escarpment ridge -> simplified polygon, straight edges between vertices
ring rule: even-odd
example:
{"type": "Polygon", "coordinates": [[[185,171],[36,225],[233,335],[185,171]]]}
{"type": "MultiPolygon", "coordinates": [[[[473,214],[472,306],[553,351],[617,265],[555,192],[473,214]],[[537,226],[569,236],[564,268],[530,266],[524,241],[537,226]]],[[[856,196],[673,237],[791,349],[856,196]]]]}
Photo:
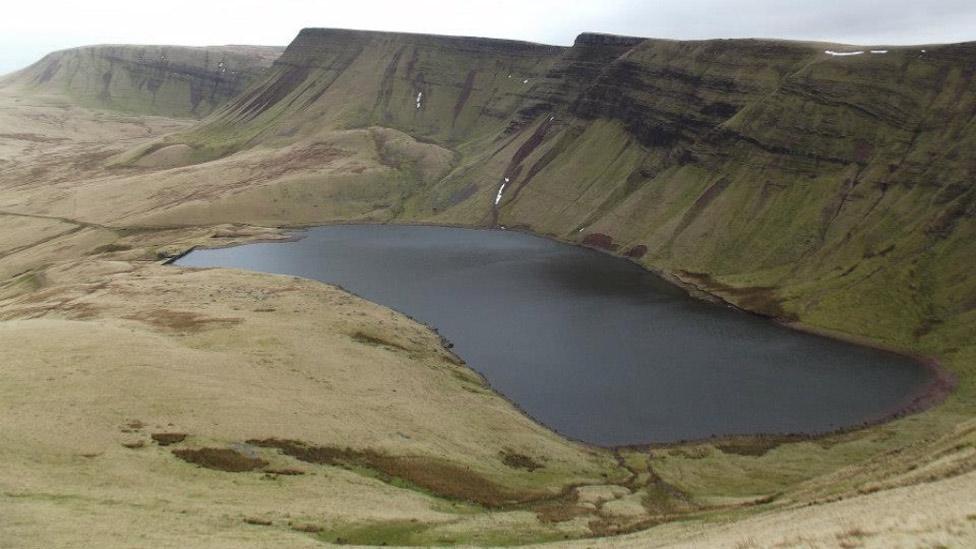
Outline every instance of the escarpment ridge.
{"type": "MultiPolygon", "coordinates": [[[[344,210],[342,218],[379,215],[383,220],[520,226],[571,241],[592,242],[721,291],[724,283],[749,288],[733,300],[764,313],[910,344],[924,336],[936,320],[966,314],[976,297],[976,284],[957,270],[976,254],[972,238],[976,191],[973,185],[976,95],[972,82],[976,44],[864,48],[770,40],[677,41],[583,34],[568,48],[501,40],[326,29],[304,29],[265,76],[194,129],[166,140],[192,148],[195,163],[245,150],[326,141],[348,131],[395,132],[435,155],[377,154],[394,173],[383,198],[344,210]]],[[[289,223],[289,205],[280,203],[279,223],[289,223]]],[[[325,212],[304,222],[337,220],[325,212]]],[[[359,180],[372,186],[368,169],[359,180]]]]}
{"type": "Polygon", "coordinates": [[[71,49],[51,53],[33,65],[0,80],[0,87],[21,89],[32,94],[61,96],[86,106],[136,113],[178,117],[202,118],[249,86],[281,54],[282,48],[259,46],[224,46],[202,47],[114,45],[98,45],[71,49]]]}

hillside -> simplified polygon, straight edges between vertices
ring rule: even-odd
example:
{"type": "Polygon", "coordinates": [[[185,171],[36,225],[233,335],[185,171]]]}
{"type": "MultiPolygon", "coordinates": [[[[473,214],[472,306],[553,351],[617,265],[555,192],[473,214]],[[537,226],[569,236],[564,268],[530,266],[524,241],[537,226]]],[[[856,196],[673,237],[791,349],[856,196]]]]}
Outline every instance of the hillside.
{"type": "MultiPolygon", "coordinates": [[[[755,289],[738,291],[740,301],[761,312],[911,345],[935,324],[967,313],[976,298],[976,285],[955,270],[973,256],[972,219],[976,204],[973,114],[976,104],[971,78],[976,45],[890,48],[854,56],[833,56],[831,45],[750,40],[679,42],[583,34],[570,49],[491,40],[329,30],[304,30],[261,82],[188,134],[168,139],[193,148],[186,161],[197,162],[256,147],[276,148],[332,141],[338,132],[369,131],[373,137],[395,130],[412,154],[380,150],[380,164],[394,164],[400,174],[377,181],[378,170],[362,169],[359,188],[377,200],[337,216],[366,215],[392,220],[519,226],[573,241],[586,241],[625,253],[650,266],[680,274],[719,291],[724,284],[755,289]]],[[[327,210],[317,218],[300,215],[302,222],[338,219],[327,210]]],[[[288,203],[277,205],[286,210],[272,221],[289,223],[288,203]]],[[[247,221],[229,214],[223,221],[247,221]]]]}
{"type": "MultiPolygon", "coordinates": [[[[135,534],[158,544],[250,546],[321,543],[510,544],[585,538],[579,545],[816,546],[966,545],[976,538],[976,504],[970,494],[976,469],[976,281],[969,272],[976,255],[974,170],[976,44],[872,48],[765,40],[672,41],[583,33],[570,48],[501,40],[306,28],[268,69],[224,103],[197,102],[200,123],[127,114],[163,114],[141,86],[124,114],[26,101],[71,88],[97,108],[101,63],[38,63],[0,95],[0,151],[0,339],[8,342],[0,446],[9,470],[0,475],[0,503],[14,510],[10,533],[60,546],[94,538],[122,545],[135,534]],[[281,228],[329,222],[394,222],[516,227],[623,255],[670,278],[752,311],[808,329],[914,354],[945,367],[934,391],[906,418],[820,438],[759,436],[610,451],[569,442],[533,423],[481,382],[424,325],[323,284],[255,273],[161,267],[157,263],[191,248],[284,238],[281,228]],[[171,432],[187,436],[167,448],[151,436],[171,432]]],[[[175,96],[169,115],[193,116],[192,85],[174,76],[175,96]]],[[[115,65],[110,82],[142,82],[139,77],[115,65]]]]}
{"type": "Polygon", "coordinates": [[[257,46],[228,46],[206,47],[105,45],[98,45],[65,50],[51,53],[33,65],[0,80],[0,87],[17,90],[33,95],[62,97],[85,106],[149,115],[202,118],[227,101],[235,97],[257,79],[281,53],[282,48],[257,46]]]}

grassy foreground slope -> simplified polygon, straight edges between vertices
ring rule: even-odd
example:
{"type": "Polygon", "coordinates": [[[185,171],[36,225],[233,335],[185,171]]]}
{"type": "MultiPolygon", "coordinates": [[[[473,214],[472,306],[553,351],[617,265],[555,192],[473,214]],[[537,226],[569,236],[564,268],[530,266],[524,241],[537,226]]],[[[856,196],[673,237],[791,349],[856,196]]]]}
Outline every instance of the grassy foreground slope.
{"type": "Polygon", "coordinates": [[[0,504],[12,510],[8,538],[64,545],[92,538],[123,546],[139,535],[153,544],[446,543],[519,543],[612,534],[661,525],[625,538],[585,540],[584,544],[765,546],[774,545],[964,544],[976,535],[972,472],[976,467],[973,288],[972,117],[976,109],[970,79],[976,49],[969,45],[894,49],[844,58],[827,55],[843,46],[754,40],[678,42],[584,34],[572,48],[480,39],[312,29],[303,32],[264,76],[197,126],[151,117],[113,117],[78,108],[16,106],[25,95],[5,96],[4,122],[22,129],[0,144],[26,153],[2,159],[0,221],[9,229],[0,243],[0,337],[5,340],[3,462],[12,464],[0,479],[0,504]],[[156,261],[196,245],[220,245],[281,236],[261,227],[340,221],[395,221],[517,226],[622,254],[763,314],[939,358],[959,379],[959,389],[940,407],[886,424],[814,440],[747,438],[612,452],[571,444],[539,428],[482,385],[422,326],[324,285],[268,275],[159,268],[156,261]],[[90,132],[73,133],[50,121],[54,113],[80,121],[90,132]]]}
{"type": "MultiPolygon", "coordinates": [[[[0,94],[0,123],[13,134],[0,139],[4,154],[0,180],[0,458],[0,547],[73,546],[315,546],[326,542],[495,545],[583,537],[638,528],[689,504],[609,451],[569,442],[529,420],[451,353],[435,332],[405,317],[324,284],[286,277],[159,266],[162,260],[196,246],[216,246],[283,238],[279,229],[205,222],[197,226],[144,228],[118,223],[124,213],[186,202],[177,194],[219,179],[220,170],[184,173],[179,169],[109,167],[114,156],[188,125],[187,121],[32,102],[29,96],[0,94]],[[130,181],[129,192],[115,186],[130,181]]],[[[253,167],[222,162],[229,184],[266,192],[283,173],[278,164],[256,155],[253,167]]],[[[314,167],[314,161],[289,149],[279,151],[287,169],[301,171],[300,157],[314,167]]],[[[361,158],[333,157],[339,170],[349,162],[373,162],[366,154],[361,158]]],[[[343,147],[370,134],[355,131],[335,144],[343,147]]]]}
{"type": "Polygon", "coordinates": [[[29,67],[0,79],[0,87],[19,90],[34,97],[44,96],[84,106],[128,112],[136,114],[194,118],[202,118],[227,101],[235,97],[261,75],[281,53],[282,48],[259,46],[219,46],[209,47],[100,45],[70,49],[51,53],[29,67]]]}

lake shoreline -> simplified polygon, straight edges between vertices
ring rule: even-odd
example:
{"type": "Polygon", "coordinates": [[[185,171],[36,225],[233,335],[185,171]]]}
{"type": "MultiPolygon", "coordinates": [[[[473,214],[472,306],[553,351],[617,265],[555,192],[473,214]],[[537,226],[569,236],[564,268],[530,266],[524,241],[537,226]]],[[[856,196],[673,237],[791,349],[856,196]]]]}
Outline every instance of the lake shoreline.
{"type": "MultiPolygon", "coordinates": [[[[791,330],[889,353],[911,360],[925,369],[931,376],[930,380],[891,409],[853,425],[817,432],[782,433],[768,432],[709,436],[662,442],[644,442],[633,444],[605,445],[588,442],[565,434],[526,412],[520,405],[493,386],[484,375],[468,365],[467,361],[452,351],[454,345],[434,327],[388,305],[379,305],[392,309],[429,329],[441,339],[443,348],[478,376],[485,386],[504,399],[524,416],[559,437],[587,447],[613,451],[624,450],[649,450],[701,444],[762,444],[813,441],[856,432],[930,409],[942,403],[952,394],[958,383],[955,374],[944,367],[938,358],[926,356],[864,337],[829,330],[743,308],[715,293],[677,274],[643,264],[632,258],[598,247],[561,239],[553,235],[537,233],[524,227],[478,227],[455,224],[415,223],[388,223],[372,221],[347,221],[319,224],[276,227],[281,231],[289,232],[321,227],[356,226],[371,226],[435,227],[483,231],[518,232],[559,243],[594,251],[616,258],[625,259],[695,299],[721,305],[765,319],[791,330]]],[[[228,248],[247,244],[293,242],[305,237],[293,234],[281,239],[262,238],[252,241],[234,243],[227,246],[196,246],[166,260],[164,264],[173,264],[196,249],[207,248],[228,248]]],[[[344,291],[368,301],[372,301],[338,284],[331,283],[344,291]]]]}

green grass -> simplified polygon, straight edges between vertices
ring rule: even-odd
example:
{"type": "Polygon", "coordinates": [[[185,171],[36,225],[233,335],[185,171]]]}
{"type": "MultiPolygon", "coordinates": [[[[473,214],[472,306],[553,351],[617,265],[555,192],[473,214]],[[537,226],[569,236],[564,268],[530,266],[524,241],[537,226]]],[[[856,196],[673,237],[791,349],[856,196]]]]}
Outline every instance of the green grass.
{"type": "MultiPolygon", "coordinates": [[[[504,175],[516,171],[500,206],[498,222],[577,242],[595,231],[608,235],[624,250],[638,244],[649,248],[641,263],[651,269],[708,274],[715,290],[734,302],[757,305],[742,288],[766,288],[767,305],[811,326],[922,354],[939,356],[962,380],[956,393],[941,407],[882,426],[808,442],[786,442],[760,451],[706,443],[652,451],[650,468],[695,503],[717,498],[758,498],[778,494],[808,499],[857,491],[870,483],[905,472],[906,461],[878,467],[883,455],[903,453],[920,463],[932,459],[933,448],[976,412],[976,254],[976,192],[972,191],[970,167],[976,164],[976,131],[969,122],[976,105],[976,93],[967,82],[965,56],[952,46],[933,47],[924,59],[910,48],[854,59],[825,58],[819,46],[767,41],[645,42],[589,75],[586,60],[599,57],[599,50],[518,50],[474,44],[459,48],[438,38],[323,31],[304,33],[277,68],[199,126],[164,142],[190,144],[199,163],[245,149],[326,140],[341,130],[386,126],[453,152],[444,174],[422,178],[419,163],[393,155],[376,161],[397,166],[382,175],[342,175],[319,220],[373,219],[484,225],[492,220],[494,194],[504,175]],[[515,155],[552,116],[556,120],[539,145],[518,163],[515,155]],[[846,479],[828,477],[844,467],[853,471],[846,479]],[[461,101],[473,70],[471,95],[461,101]]],[[[451,543],[428,525],[391,522],[330,528],[322,537],[366,543],[451,543]]],[[[315,177],[289,176],[261,194],[281,220],[321,196],[315,177]]],[[[467,541],[505,543],[519,537],[493,532],[467,541]]],[[[556,480],[543,468],[524,487],[544,486],[556,480]]],[[[663,508],[662,492],[644,487],[647,502],[663,508]]],[[[625,453],[626,462],[635,468],[646,455],[625,453]]],[[[607,471],[612,481],[622,481],[625,470],[607,471]]],[[[532,534],[543,540],[558,533],[543,529],[532,534]]]]}
{"type": "Polygon", "coordinates": [[[172,46],[90,46],[54,52],[34,65],[8,78],[4,84],[28,89],[33,93],[61,95],[82,106],[141,115],[156,115],[183,118],[203,118],[240,93],[257,78],[277,54],[275,48],[192,48],[172,46]]]}

